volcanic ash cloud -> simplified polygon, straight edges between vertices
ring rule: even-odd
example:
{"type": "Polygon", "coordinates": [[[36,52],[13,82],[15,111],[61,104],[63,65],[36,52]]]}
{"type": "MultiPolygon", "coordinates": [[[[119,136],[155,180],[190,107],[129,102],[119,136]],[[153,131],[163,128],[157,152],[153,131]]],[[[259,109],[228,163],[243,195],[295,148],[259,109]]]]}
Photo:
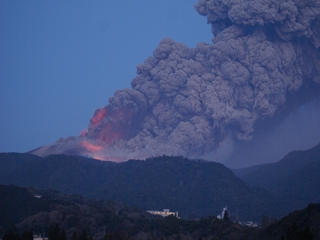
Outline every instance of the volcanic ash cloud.
{"type": "Polygon", "coordinates": [[[273,116],[291,104],[285,102],[288,96],[301,95],[301,89],[310,89],[319,88],[320,78],[320,1],[238,0],[199,0],[195,7],[199,14],[206,16],[214,35],[213,44],[199,43],[196,48],[189,48],[185,45],[169,39],[163,39],[153,53],[153,57],[147,58],[143,64],[137,66],[137,75],[131,82],[132,88],[116,91],[106,107],[96,110],[91,120],[87,132],[79,137],[66,139],[39,151],[38,155],[58,152],[85,154],[103,159],[127,159],[131,157],[145,157],[165,154],[192,157],[203,156],[215,150],[225,142],[251,139],[256,123],[273,116]]]}

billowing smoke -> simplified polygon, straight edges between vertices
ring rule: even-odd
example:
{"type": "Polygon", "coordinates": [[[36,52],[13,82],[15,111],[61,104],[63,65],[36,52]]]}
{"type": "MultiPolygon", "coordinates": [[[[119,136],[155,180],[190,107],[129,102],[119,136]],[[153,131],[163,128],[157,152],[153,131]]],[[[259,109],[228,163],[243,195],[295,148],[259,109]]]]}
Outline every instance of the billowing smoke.
{"type": "Polygon", "coordinates": [[[96,110],[87,131],[79,137],[65,139],[55,144],[38,150],[38,155],[62,152],[87,154],[101,159],[127,159],[131,157],[145,157],[165,154],[191,157],[212,156],[230,142],[248,140],[252,137],[255,127],[260,123],[309,100],[319,97],[320,69],[320,2],[316,0],[199,0],[195,7],[199,14],[206,16],[214,35],[213,44],[199,43],[196,48],[189,48],[185,45],[169,39],[163,39],[153,53],[153,57],[147,58],[143,64],[137,66],[137,76],[131,82],[132,88],[117,91],[104,108],[96,110]]]}

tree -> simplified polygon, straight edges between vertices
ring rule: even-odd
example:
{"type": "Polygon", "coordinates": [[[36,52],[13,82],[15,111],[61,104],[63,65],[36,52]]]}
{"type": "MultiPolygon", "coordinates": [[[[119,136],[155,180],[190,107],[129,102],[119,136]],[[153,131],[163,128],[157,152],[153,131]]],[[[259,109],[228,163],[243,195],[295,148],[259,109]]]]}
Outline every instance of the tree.
{"type": "Polygon", "coordinates": [[[113,233],[106,233],[103,239],[104,240],[120,240],[122,239],[120,233],[117,231],[113,233]]]}
{"type": "Polygon", "coordinates": [[[64,228],[62,228],[60,235],[60,240],[67,240],[67,237],[66,232],[64,228]]]}
{"type": "Polygon", "coordinates": [[[56,225],[51,225],[48,232],[48,240],[60,240],[60,229],[58,224],[54,224],[56,225]]]}
{"type": "Polygon", "coordinates": [[[227,221],[229,221],[229,215],[228,210],[225,210],[223,219],[227,221]]]}
{"type": "Polygon", "coordinates": [[[294,239],[301,240],[311,240],[315,238],[310,230],[309,226],[305,227],[303,230],[299,230],[297,224],[292,224],[294,225],[289,228],[288,228],[286,232],[286,236],[285,239],[290,240],[296,240],[294,239]]]}
{"type": "Polygon", "coordinates": [[[78,240],[78,238],[75,230],[72,235],[72,240],[78,240]]]}
{"type": "Polygon", "coordinates": [[[20,238],[22,240],[33,240],[33,235],[32,231],[28,231],[27,230],[23,231],[23,232],[20,238]]]}
{"type": "Polygon", "coordinates": [[[270,218],[268,216],[264,215],[263,214],[261,221],[260,226],[261,224],[261,229],[263,229],[263,230],[267,228],[270,224],[270,218]]]}
{"type": "Polygon", "coordinates": [[[10,230],[6,233],[5,233],[2,239],[3,240],[20,240],[20,238],[19,234],[11,230],[10,230]]]}
{"type": "Polygon", "coordinates": [[[88,240],[86,231],[83,229],[83,230],[80,236],[79,235],[79,240],[88,240]]]}

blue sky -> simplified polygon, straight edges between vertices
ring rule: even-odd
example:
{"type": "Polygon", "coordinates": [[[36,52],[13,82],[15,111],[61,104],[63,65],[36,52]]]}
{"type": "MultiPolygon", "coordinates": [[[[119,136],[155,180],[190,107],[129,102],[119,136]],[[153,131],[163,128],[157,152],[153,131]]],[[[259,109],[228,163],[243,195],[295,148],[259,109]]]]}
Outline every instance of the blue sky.
{"type": "Polygon", "coordinates": [[[87,128],[89,121],[95,110],[108,104],[108,100],[116,90],[130,87],[130,82],[136,75],[136,66],[144,61],[153,51],[163,38],[169,37],[178,42],[183,42],[190,47],[196,47],[197,43],[204,42],[210,43],[212,38],[210,26],[206,24],[206,19],[198,14],[194,9],[195,0],[173,0],[149,1],[145,0],[129,1],[107,1],[103,0],[89,1],[37,1],[31,0],[25,1],[5,0],[0,2],[0,114],[0,152],[25,152],[44,145],[54,143],[59,137],[78,136],[82,130],[87,128]]]}

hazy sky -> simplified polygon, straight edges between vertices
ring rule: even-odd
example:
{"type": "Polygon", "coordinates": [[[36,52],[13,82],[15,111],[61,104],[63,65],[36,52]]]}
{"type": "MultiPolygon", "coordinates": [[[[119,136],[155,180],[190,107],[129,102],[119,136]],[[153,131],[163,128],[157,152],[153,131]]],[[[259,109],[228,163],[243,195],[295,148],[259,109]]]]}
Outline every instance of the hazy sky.
{"type": "Polygon", "coordinates": [[[200,42],[210,43],[212,37],[210,26],[206,24],[206,19],[198,14],[194,9],[195,0],[173,0],[149,1],[145,0],[127,1],[108,1],[104,0],[88,1],[25,1],[5,0],[0,2],[0,110],[0,152],[25,152],[44,145],[54,143],[59,137],[78,136],[82,130],[87,128],[89,121],[95,110],[108,104],[108,100],[116,90],[130,87],[130,82],[136,75],[136,66],[144,61],[153,51],[163,38],[169,37],[176,41],[185,43],[190,47],[194,47],[200,42]]]}

